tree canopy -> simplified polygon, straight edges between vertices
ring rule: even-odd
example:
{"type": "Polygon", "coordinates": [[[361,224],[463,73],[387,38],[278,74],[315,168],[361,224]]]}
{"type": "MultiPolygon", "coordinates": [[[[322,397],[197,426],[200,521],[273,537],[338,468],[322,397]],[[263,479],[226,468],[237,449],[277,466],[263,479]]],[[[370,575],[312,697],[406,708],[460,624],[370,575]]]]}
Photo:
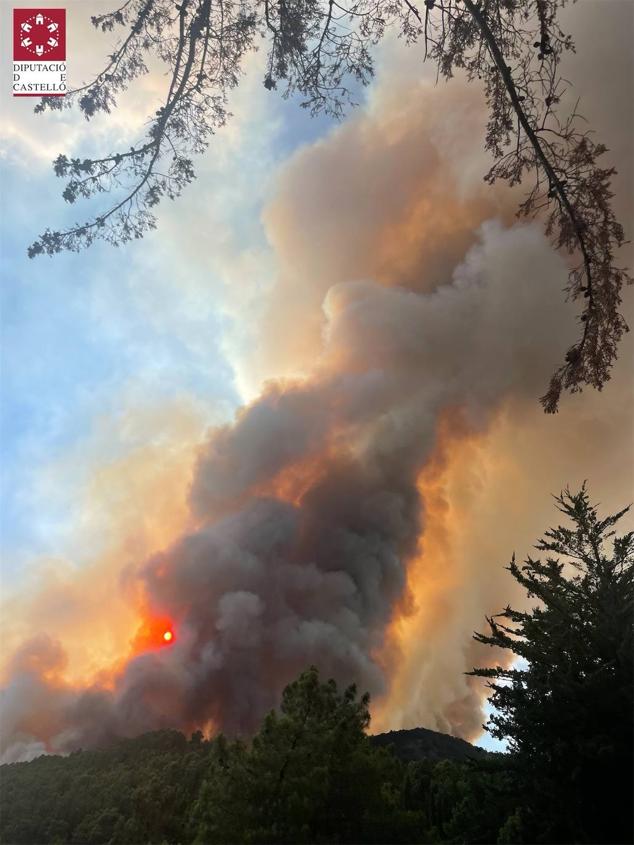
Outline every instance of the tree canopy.
{"type": "Polygon", "coordinates": [[[494,736],[507,739],[515,760],[519,788],[525,797],[524,820],[531,842],[629,842],[632,836],[634,674],[633,624],[634,620],[634,531],[617,536],[613,528],[629,509],[601,518],[584,488],[575,495],[567,490],[556,499],[559,508],[572,524],[550,528],[535,547],[546,554],[545,560],[529,557],[521,567],[513,560],[508,569],[537,605],[523,612],[509,607],[489,621],[490,633],[475,635],[478,642],[511,651],[521,662],[506,668],[478,669],[473,674],[489,679],[493,712],[487,727],[494,736]]]}
{"type": "Polygon", "coordinates": [[[400,827],[397,795],[401,773],[397,762],[385,752],[371,746],[365,733],[370,720],[367,695],[358,698],[353,685],[340,694],[334,681],[320,682],[317,669],[311,668],[285,689],[279,714],[273,710],[264,720],[249,749],[240,743],[221,747],[221,761],[205,785],[196,806],[200,842],[309,843],[319,841],[380,842],[389,840],[400,827]]]}
{"type": "Polygon", "coordinates": [[[145,136],[130,148],[113,151],[100,158],[70,158],[62,154],[54,161],[55,174],[67,180],[63,195],[67,203],[105,193],[113,195],[109,205],[91,219],[64,230],[47,229],[29,248],[29,256],[85,248],[99,238],[115,245],[137,238],[156,226],[156,207],[164,197],[175,199],[194,178],[193,156],[205,150],[212,134],[228,120],[227,97],[242,75],[245,56],[264,43],[267,54],[264,86],[295,96],[312,114],[323,112],[339,117],[354,100],[353,87],[367,84],[373,75],[372,49],[389,29],[397,31],[408,44],[418,44],[446,80],[459,71],[483,83],[489,117],[484,144],[494,161],[485,178],[488,182],[527,183],[527,194],[519,209],[520,217],[542,216],[554,246],[573,256],[566,294],[581,303],[579,336],[554,374],[542,401],[545,411],[556,412],[562,390],[579,391],[585,384],[599,389],[607,382],[620,339],[628,328],[619,310],[622,287],[632,279],[616,258],[626,236],[612,209],[611,179],[615,170],[599,163],[607,148],[594,138],[575,107],[569,112],[564,106],[567,85],[560,73],[561,57],[575,46],[559,25],[559,12],[568,0],[425,0],[421,9],[411,0],[190,0],[126,0],[117,9],[91,18],[95,27],[104,32],[120,30],[123,34],[98,76],[60,98],[44,98],[36,111],[77,106],[86,119],[115,108],[118,96],[157,60],[168,68],[162,103],[150,120],[145,136]]]}

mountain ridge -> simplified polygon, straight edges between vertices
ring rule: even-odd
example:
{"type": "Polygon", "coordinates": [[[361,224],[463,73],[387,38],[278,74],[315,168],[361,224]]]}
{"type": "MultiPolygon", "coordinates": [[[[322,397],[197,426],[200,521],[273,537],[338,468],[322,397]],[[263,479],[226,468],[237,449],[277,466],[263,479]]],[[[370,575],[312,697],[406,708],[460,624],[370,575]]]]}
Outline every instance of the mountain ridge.
{"type": "Polygon", "coordinates": [[[409,761],[431,760],[435,761],[444,759],[462,761],[470,759],[481,760],[490,755],[491,753],[458,737],[421,727],[410,729],[395,730],[369,736],[370,741],[377,747],[391,748],[394,754],[402,760],[409,761]]]}

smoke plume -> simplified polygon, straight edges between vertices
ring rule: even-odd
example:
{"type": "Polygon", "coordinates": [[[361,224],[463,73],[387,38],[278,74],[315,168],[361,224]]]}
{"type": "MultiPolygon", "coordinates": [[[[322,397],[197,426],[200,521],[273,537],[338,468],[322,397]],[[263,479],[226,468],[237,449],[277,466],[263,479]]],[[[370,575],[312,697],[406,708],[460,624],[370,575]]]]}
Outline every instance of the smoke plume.
{"type": "MultiPolygon", "coordinates": [[[[34,631],[7,661],[1,744],[5,760],[26,759],[44,751],[62,752],[165,726],[248,734],[278,700],[285,684],[311,663],[343,683],[355,682],[374,696],[377,729],[424,724],[473,739],[480,727],[482,690],[465,679],[464,671],[492,656],[472,644],[471,635],[484,616],[515,597],[501,568],[519,542],[525,550],[550,517],[547,494],[593,471],[600,482],[626,443],[631,391],[582,398],[556,418],[542,418],[536,400],[575,334],[574,315],[561,296],[567,273],[565,259],[552,251],[538,226],[512,224],[516,195],[481,186],[484,158],[472,139],[482,137],[483,117],[476,92],[462,84],[440,89],[423,80],[414,88],[409,70],[385,59],[384,80],[365,109],[321,141],[300,151],[284,168],[264,219],[279,267],[279,281],[263,307],[257,361],[245,355],[243,364],[265,387],[231,424],[214,428],[196,452],[185,529],[160,551],[118,567],[116,587],[132,603],[148,631],[165,622],[175,634],[169,645],[138,637],[122,658],[84,682],[69,679],[65,649],[51,632],[34,631]],[[591,457],[601,447],[606,458],[591,457]]],[[[630,476],[622,472],[610,493],[618,497],[630,476]]]]}
{"type": "Polygon", "coordinates": [[[555,282],[566,273],[561,259],[544,247],[542,235],[532,226],[507,230],[492,224],[481,229],[480,243],[457,269],[451,282],[425,293],[368,282],[342,283],[330,289],[325,302],[326,327],[322,355],[311,378],[272,385],[229,426],[216,430],[199,454],[191,491],[191,506],[198,527],[127,575],[143,596],[147,616],[171,619],[177,637],[171,647],[145,651],[131,658],[106,687],[72,690],[59,681],[64,657],[60,645],[43,635],[29,641],[13,660],[5,719],[9,737],[30,737],[59,752],[166,725],[209,726],[246,734],[278,699],[284,684],[312,662],[342,682],[353,680],[378,697],[387,691],[386,670],[380,661],[388,625],[406,593],[408,564],[413,560],[426,521],[418,482],[436,447],[439,419],[449,409],[458,408],[469,431],[484,428],[510,391],[532,403],[552,361],[568,341],[561,326],[572,327],[555,282]],[[536,348],[525,325],[543,325],[544,341],[536,348]],[[508,269],[515,260],[522,269],[510,282],[508,269]]]}

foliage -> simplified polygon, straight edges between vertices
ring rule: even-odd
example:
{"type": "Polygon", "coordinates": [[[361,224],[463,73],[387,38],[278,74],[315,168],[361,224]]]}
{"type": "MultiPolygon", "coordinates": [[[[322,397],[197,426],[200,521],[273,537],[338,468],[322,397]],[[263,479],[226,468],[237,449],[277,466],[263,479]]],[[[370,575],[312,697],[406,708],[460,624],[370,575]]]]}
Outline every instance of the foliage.
{"type": "Polygon", "coordinates": [[[493,843],[497,841],[499,833],[514,810],[514,803],[517,799],[512,764],[505,755],[490,755],[477,761],[458,762],[453,760],[411,762],[407,770],[403,788],[403,802],[405,807],[416,814],[419,827],[419,841],[434,843],[445,842],[493,843]]]}
{"type": "Polygon", "coordinates": [[[188,815],[191,804],[201,785],[208,757],[208,744],[195,734],[189,743],[178,731],[160,731],[122,742],[107,750],[76,752],[67,757],[43,756],[29,763],[18,763],[2,767],[1,789],[0,842],[5,843],[80,843],[84,845],[102,843],[191,842],[188,830],[188,815]]]}
{"type": "Polygon", "coordinates": [[[317,670],[312,668],[287,687],[282,700],[281,713],[270,712],[248,750],[240,743],[224,748],[203,789],[197,807],[199,821],[198,837],[201,842],[348,842],[367,842],[398,841],[400,823],[398,801],[402,766],[386,752],[372,747],[364,731],[369,723],[368,696],[358,699],[353,685],[340,694],[334,682],[320,683],[317,670]]]}
{"type": "Polygon", "coordinates": [[[539,604],[529,610],[507,609],[489,620],[490,633],[475,635],[479,642],[509,650],[523,661],[521,665],[474,670],[473,674],[488,678],[494,710],[488,728],[493,735],[509,740],[509,754],[471,754],[466,743],[426,731],[394,732],[394,748],[402,758],[366,735],[369,721],[368,695],[359,697],[353,685],[341,692],[332,680],[323,683],[313,667],[285,689],[280,710],[269,713],[250,743],[219,736],[208,742],[199,731],[189,741],[177,731],[158,731],[97,751],[82,751],[65,758],[50,756],[0,767],[0,843],[7,845],[51,843],[131,843],[410,843],[630,842],[632,770],[632,684],[633,532],[617,537],[613,530],[625,510],[601,520],[583,488],[577,495],[567,491],[556,501],[573,526],[552,528],[536,547],[549,557],[509,566],[513,576],[539,604]]]}
{"type": "Polygon", "coordinates": [[[514,757],[518,786],[524,797],[523,824],[531,842],[631,842],[632,835],[633,670],[634,662],[632,629],[634,604],[634,532],[616,537],[614,527],[628,509],[601,519],[584,486],[578,494],[566,490],[557,500],[558,508],[573,524],[550,529],[536,547],[547,555],[545,560],[529,558],[521,567],[513,559],[509,568],[514,577],[539,604],[524,612],[507,607],[501,614],[488,620],[491,633],[475,635],[479,642],[511,651],[524,662],[511,667],[474,670],[473,674],[488,678],[494,712],[487,727],[494,736],[507,738],[514,757]]]}
{"type": "Polygon", "coordinates": [[[598,164],[607,147],[594,140],[576,110],[567,113],[564,106],[566,85],[559,72],[560,57],[575,46],[558,24],[558,13],[567,0],[424,0],[423,15],[411,0],[262,0],[180,0],[127,0],[116,10],[92,18],[94,26],[106,33],[121,28],[124,34],[102,70],[93,80],[60,98],[44,98],[36,110],[77,105],[87,119],[116,107],[118,95],[157,61],[168,68],[163,102],[150,120],[146,136],[135,145],[92,160],[59,156],[53,164],[57,175],[68,180],[63,196],[69,203],[103,193],[115,193],[113,204],[94,218],[63,231],[47,229],[29,248],[29,256],[81,249],[100,238],[116,245],[141,236],[156,225],[155,208],[163,197],[175,198],[194,177],[192,156],[206,149],[211,135],[227,121],[227,95],[239,81],[245,56],[264,41],[268,56],[264,84],[267,89],[282,88],[284,96],[297,95],[312,113],[324,112],[339,117],[353,100],[351,85],[368,84],[373,72],[371,49],[389,29],[395,30],[409,43],[422,42],[425,55],[437,64],[439,75],[449,79],[457,69],[483,82],[489,115],[484,145],[494,158],[486,181],[504,180],[511,185],[533,179],[519,213],[529,217],[542,213],[555,246],[575,256],[566,291],[571,299],[581,301],[580,336],[553,377],[542,402],[547,412],[556,412],[562,389],[577,391],[587,384],[599,389],[607,382],[626,323],[619,311],[622,287],[632,278],[615,260],[625,235],[612,210],[610,181],[615,169],[598,164]]]}

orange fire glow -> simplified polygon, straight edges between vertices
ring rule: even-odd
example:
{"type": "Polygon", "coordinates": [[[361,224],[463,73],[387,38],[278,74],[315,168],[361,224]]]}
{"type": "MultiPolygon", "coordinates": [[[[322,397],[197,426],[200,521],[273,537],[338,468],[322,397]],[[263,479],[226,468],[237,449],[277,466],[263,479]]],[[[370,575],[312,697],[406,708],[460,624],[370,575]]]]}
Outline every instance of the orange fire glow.
{"type": "MultiPolygon", "coordinates": [[[[466,693],[471,681],[461,679],[466,667],[456,666],[452,676],[460,677],[465,689],[457,692],[452,688],[443,694],[442,678],[447,674],[446,663],[449,659],[436,635],[437,631],[446,631],[454,606],[451,598],[465,580],[460,554],[454,546],[460,541],[459,526],[467,520],[462,500],[456,489],[466,486],[466,477],[478,464],[479,435],[469,427],[458,410],[448,409],[439,422],[434,457],[419,474],[418,485],[424,505],[425,531],[416,554],[408,563],[406,595],[395,608],[382,653],[376,656],[386,668],[393,667],[389,697],[374,705],[373,726],[376,731],[387,730],[395,721],[399,728],[422,722],[449,733],[460,729],[456,724],[434,722],[438,712],[446,712],[460,694],[466,693]],[[422,692],[413,678],[420,676],[422,664],[439,674],[430,677],[427,688],[422,692]],[[432,700],[431,688],[437,696],[446,695],[432,700]],[[412,700],[419,701],[412,712],[412,700]],[[436,660],[432,650],[443,657],[436,660]],[[425,642],[431,644],[431,650],[426,650],[425,642]],[[417,690],[412,698],[411,689],[417,690]]],[[[480,733],[479,721],[474,732],[462,730],[472,740],[480,733]]],[[[470,629],[465,635],[466,649],[470,647],[470,629]]]]}
{"type": "Polygon", "coordinates": [[[173,644],[176,640],[173,622],[170,619],[149,617],[144,620],[139,627],[131,644],[133,653],[136,654],[146,651],[152,650],[173,644]]]}

